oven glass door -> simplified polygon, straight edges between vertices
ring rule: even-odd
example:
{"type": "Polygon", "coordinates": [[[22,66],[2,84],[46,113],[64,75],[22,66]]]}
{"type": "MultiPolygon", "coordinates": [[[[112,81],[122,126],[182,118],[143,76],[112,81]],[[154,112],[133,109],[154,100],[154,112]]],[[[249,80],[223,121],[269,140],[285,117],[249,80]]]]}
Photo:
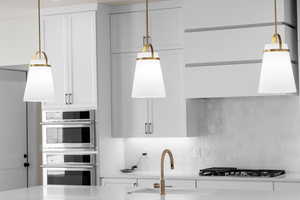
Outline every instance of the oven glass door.
{"type": "Polygon", "coordinates": [[[62,169],[58,168],[54,168],[52,169],[50,168],[46,170],[47,182],[48,185],[94,185],[94,169],[71,169],[66,168],[62,169]]]}
{"type": "Polygon", "coordinates": [[[94,146],[94,130],[93,125],[86,125],[82,124],[84,125],[44,125],[43,128],[43,143],[44,147],[49,148],[93,148],[94,146]]]}
{"type": "Polygon", "coordinates": [[[95,155],[93,154],[84,154],[80,155],[66,154],[44,154],[44,161],[46,165],[94,165],[95,163],[95,155]]]}

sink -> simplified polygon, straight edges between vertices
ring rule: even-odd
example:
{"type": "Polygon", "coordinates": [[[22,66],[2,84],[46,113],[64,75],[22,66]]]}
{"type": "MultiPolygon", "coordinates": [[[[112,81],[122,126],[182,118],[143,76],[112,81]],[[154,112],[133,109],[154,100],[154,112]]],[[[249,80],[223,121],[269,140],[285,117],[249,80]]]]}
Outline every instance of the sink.
{"type": "MultiPolygon", "coordinates": [[[[137,189],[130,192],[127,193],[129,194],[159,194],[160,192],[160,190],[155,188],[140,188],[142,189],[137,189]]],[[[166,188],[166,194],[185,194],[194,193],[198,192],[196,190],[188,189],[182,189],[166,188]]]]}

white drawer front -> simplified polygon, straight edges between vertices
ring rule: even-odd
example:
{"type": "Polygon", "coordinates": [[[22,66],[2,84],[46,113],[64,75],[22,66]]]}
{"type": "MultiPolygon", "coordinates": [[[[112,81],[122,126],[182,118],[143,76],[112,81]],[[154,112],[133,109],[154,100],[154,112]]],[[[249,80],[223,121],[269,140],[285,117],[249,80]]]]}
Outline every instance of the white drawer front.
{"type": "Polygon", "coordinates": [[[300,182],[296,183],[282,182],[275,182],[274,185],[274,191],[277,192],[277,191],[282,192],[295,192],[300,190],[300,182]]]}
{"type": "MultiPolygon", "coordinates": [[[[267,23],[272,23],[274,18],[273,10],[274,6],[273,4],[273,0],[253,0],[249,1],[229,0],[224,1],[216,0],[184,0],[184,17],[185,29],[200,28],[209,27],[224,26],[228,26],[248,24],[267,23]]],[[[296,24],[295,12],[291,12],[291,8],[295,8],[295,0],[278,0],[278,20],[281,22],[285,22],[291,24],[296,24]]]]}
{"type": "MultiPolygon", "coordinates": [[[[185,49],[184,54],[185,64],[202,63],[209,63],[224,62],[237,61],[258,60],[262,59],[265,44],[271,43],[271,40],[274,28],[271,26],[265,26],[263,27],[256,27],[236,29],[218,30],[212,31],[190,32],[185,33],[185,49]]],[[[291,54],[292,60],[297,60],[296,55],[296,31],[289,27],[281,25],[283,26],[279,26],[279,32],[284,40],[288,45],[291,50],[291,54]]]]}
{"type": "MultiPolygon", "coordinates": [[[[166,180],[166,185],[167,187],[176,188],[193,189],[195,189],[195,180],[166,180]]],[[[138,187],[149,188],[153,188],[153,184],[156,183],[160,183],[160,180],[158,179],[139,179],[138,182],[138,187]]]]}
{"type": "Polygon", "coordinates": [[[269,191],[273,191],[273,186],[272,182],[256,182],[244,181],[246,182],[240,181],[204,181],[198,180],[197,183],[197,188],[202,189],[221,189],[240,190],[250,190],[269,191]]]}
{"type": "Polygon", "coordinates": [[[102,180],[102,185],[122,185],[135,186],[137,183],[137,179],[127,179],[123,178],[125,179],[111,178],[105,178],[103,179],[102,180]]]}

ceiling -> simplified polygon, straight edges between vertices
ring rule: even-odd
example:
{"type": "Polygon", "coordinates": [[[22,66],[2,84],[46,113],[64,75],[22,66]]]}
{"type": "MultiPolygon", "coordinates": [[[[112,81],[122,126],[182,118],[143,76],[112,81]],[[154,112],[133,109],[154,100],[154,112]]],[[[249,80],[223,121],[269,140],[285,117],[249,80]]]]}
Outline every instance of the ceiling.
{"type": "MultiPolygon", "coordinates": [[[[16,18],[22,16],[29,14],[33,14],[36,9],[37,0],[1,0],[0,3],[0,20],[4,20],[16,18]]],[[[126,4],[140,2],[145,1],[143,0],[42,0],[42,7],[51,7],[64,6],[77,4],[88,3],[96,2],[110,4],[115,5],[122,4],[126,4]]]]}

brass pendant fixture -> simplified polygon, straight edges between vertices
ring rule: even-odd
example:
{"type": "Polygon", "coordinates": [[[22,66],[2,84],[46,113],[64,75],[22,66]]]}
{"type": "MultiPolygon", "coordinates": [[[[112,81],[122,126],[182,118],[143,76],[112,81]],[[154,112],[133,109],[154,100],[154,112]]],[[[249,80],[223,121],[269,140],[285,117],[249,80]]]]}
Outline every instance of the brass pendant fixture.
{"type": "Polygon", "coordinates": [[[41,4],[40,0],[37,0],[38,2],[38,50],[33,56],[30,62],[27,78],[27,81],[24,96],[24,101],[29,102],[48,102],[54,100],[54,89],[52,73],[52,69],[48,62],[48,58],[46,54],[42,49],[41,44],[41,17],[40,13],[41,9],[41,4]]]}
{"type": "Polygon", "coordinates": [[[265,47],[259,83],[259,87],[258,92],[262,94],[271,94],[269,95],[275,94],[296,93],[296,88],[292,65],[290,55],[290,51],[288,48],[287,44],[284,44],[280,35],[278,32],[277,7],[277,1],[275,0],[274,1],[275,28],[275,32],[272,37],[272,44],[266,44],[265,47]]]}
{"type": "Polygon", "coordinates": [[[140,53],[138,53],[136,60],[136,65],[133,84],[132,95],[133,98],[163,98],[166,96],[165,87],[164,83],[162,70],[161,68],[160,59],[157,52],[155,52],[152,44],[151,43],[151,38],[149,32],[149,5],[148,0],[146,0],[146,36],[143,37],[143,47],[140,53]]]}

